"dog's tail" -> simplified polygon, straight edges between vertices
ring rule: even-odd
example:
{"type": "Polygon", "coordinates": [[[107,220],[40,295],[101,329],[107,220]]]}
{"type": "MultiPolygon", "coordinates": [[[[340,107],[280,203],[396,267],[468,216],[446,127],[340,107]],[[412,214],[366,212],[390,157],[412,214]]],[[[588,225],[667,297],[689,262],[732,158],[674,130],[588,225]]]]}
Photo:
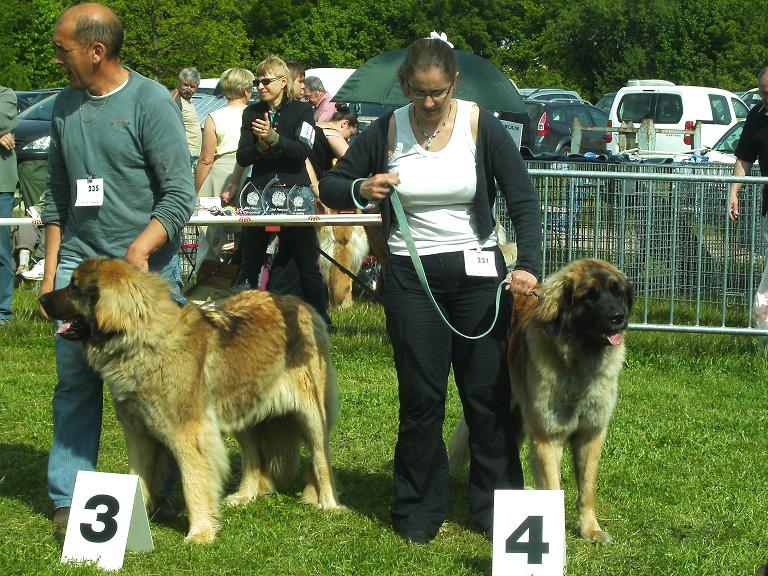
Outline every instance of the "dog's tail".
{"type": "Polygon", "coordinates": [[[302,437],[300,426],[293,415],[271,418],[254,427],[253,438],[257,448],[263,470],[273,482],[275,487],[280,490],[287,488],[297,475],[299,467],[300,444],[302,437]]]}
{"type": "Polygon", "coordinates": [[[469,429],[462,414],[453,431],[449,446],[449,468],[451,473],[456,474],[465,468],[468,463],[470,458],[469,435],[469,429]]]}

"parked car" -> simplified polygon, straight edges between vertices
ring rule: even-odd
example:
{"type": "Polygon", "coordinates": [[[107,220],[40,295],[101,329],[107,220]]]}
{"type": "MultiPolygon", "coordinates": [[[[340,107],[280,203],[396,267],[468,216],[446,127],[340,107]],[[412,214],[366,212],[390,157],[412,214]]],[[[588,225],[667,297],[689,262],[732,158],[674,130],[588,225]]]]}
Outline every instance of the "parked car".
{"type": "Polygon", "coordinates": [[[577,91],[561,88],[520,88],[518,90],[522,98],[528,100],[535,100],[548,101],[558,99],[567,99],[584,100],[577,91]]]}
{"type": "MultiPolygon", "coordinates": [[[[748,108],[735,93],[716,88],[696,86],[679,86],[666,81],[652,80],[634,80],[618,91],[612,103],[609,118],[612,126],[619,126],[627,122],[638,128],[643,119],[652,119],[656,129],[693,129],[697,121],[701,123],[701,146],[712,146],[732,126],[747,115],[748,108]]],[[[692,150],[694,146],[693,135],[667,134],[659,132],[655,136],[655,150],[661,152],[683,152],[692,150]]],[[[608,147],[613,154],[618,152],[618,138],[614,138],[608,147]]]]}
{"type": "MultiPolygon", "coordinates": [[[[608,126],[608,116],[602,111],[588,103],[578,100],[556,100],[548,101],[524,100],[529,116],[529,124],[523,132],[522,145],[529,148],[533,154],[551,152],[566,155],[571,153],[573,119],[578,118],[582,126],[608,126]]],[[[606,145],[610,136],[610,132],[583,131],[579,152],[593,152],[601,154],[606,152],[606,145]]]]}
{"type": "Polygon", "coordinates": [[[610,92],[601,98],[594,106],[599,109],[607,115],[611,114],[610,113],[611,107],[616,96],[616,92],[610,92]]]}
{"type": "Polygon", "coordinates": [[[49,96],[60,92],[63,88],[46,88],[42,89],[38,89],[25,91],[14,91],[17,99],[17,108],[19,114],[28,108],[33,104],[42,100],[49,96]]]}
{"type": "Polygon", "coordinates": [[[53,94],[35,103],[19,114],[17,127],[15,133],[17,162],[21,163],[28,160],[47,160],[48,151],[50,143],[51,120],[53,105],[58,94],[53,94]]]}
{"type": "MultiPolygon", "coordinates": [[[[721,163],[734,164],[736,161],[735,151],[742,133],[746,121],[740,121],[734,125],[715,143],[711,149],[705,147],[700,153],[701,156],[705,156],[708,161],[721,163]]],[[[691,161],[692,152],[674,158],[674,162],[687,162],[691,161]]],[[[758,166],[757,160],[753,165],[758,166]]]]}
{"type": "Polygon", "coordinates": [[[750,110],[754,105],[762,103],[762,99],[758,92],[758,88],[754,88],[749,90],[738,92],[736,93],[742,100],[747,106],[750,110]]]}

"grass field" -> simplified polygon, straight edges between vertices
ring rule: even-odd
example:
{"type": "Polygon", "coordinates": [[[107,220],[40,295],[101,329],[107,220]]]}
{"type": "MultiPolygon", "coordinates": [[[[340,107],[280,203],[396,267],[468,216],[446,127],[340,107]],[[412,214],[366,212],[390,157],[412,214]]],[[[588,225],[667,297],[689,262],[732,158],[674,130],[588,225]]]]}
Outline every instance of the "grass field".
{"type": "MultiPolygon", "coordinates": [[[[753,574],[756,566],[768,558],[768,518],[766,429],[768,360],[753,340],[742,337],[701,336],[635,332],[628,335],[628,360],[622,376],[619,402],[604,451],[598,493],[598,516],[615,541],[605,546],[585,542],[576,535],[575,488],[568,463],[564,472],[566,498],[567,574],[579,576],[642,575],[708,576],[753,574]]],[[[127,554],[122,573],[132,575],[229,574],[332,575],[478,575],[491,573],[491,545],[467,528],[465,477],[452,481],[452,511],[442,533],[428,546],[405,545],[390,529],[388,510],[392,495],[390,463],[397,429],[396,381],[380,307],[361,302],[350,310],[334,314],[333,357],[338,373],[342,415],[331,442],[341,499],[348,512],[325,514],[299,503],[295,492],[269,497],[223,514],[223,526],[214,545],[199,547],[185,546],[186,514],[167,524],[152,523],[155,551],[143,554],[127,554]]],[[[50,326],[36,317],[33,290],[23,289],[15,294],[16,320],[0,338],[0,574],[96,574],[95,568],[59,565],[60,547],[53,535],[45,479],[51,432],[50,397],[56,381],[50,326]]],[[[122,435],[107,396],[99,471],[126,472],[126,457],[122,435]]],[[[450,394],[446,436],[460,412],[455,388],[450,394]]],[[[236,451],[232,441],[233,485],[239,475],[236,451]]]]}

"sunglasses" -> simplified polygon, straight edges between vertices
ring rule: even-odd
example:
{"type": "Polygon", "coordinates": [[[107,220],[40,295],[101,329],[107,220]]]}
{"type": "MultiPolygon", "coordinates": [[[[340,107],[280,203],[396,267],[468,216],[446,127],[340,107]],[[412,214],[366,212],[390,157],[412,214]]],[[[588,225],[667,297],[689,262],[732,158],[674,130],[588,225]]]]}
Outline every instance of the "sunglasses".
{"type": "Polygon", "coordinates": [[[254,80],[253,85],[255,88],[259,85],[267,86],[273,82],[280,79],[285,78],[285,76],[280,76],[276,77],[272,77],[262,78],[254,80]]]}
{"type": "Polygon", "coordinates": [[[440,90],[430,91],[426,91],[414,88],[408,83],[409,92],[411,97],[418,100],[422,100],[430,97],[434,100],[439,100],[445,98],[453,85],[453,81],[445,88],[440,90]]]}

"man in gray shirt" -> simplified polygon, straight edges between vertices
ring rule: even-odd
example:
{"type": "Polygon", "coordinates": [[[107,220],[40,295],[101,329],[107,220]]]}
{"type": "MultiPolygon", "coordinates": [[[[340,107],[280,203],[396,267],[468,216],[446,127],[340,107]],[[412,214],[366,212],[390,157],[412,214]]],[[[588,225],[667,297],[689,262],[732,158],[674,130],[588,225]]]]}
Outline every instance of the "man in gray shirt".
{"type": "MultiPolygon", "coordinates": [[[[69,7],[58,19],[54,34],[55,58],[71,84],[57,97],[53,113],[46,201],[42,213],[46,236],[45,270],[40,295],[67,285],[74,269],[88,256],[103,255],[122,258],[139,269],[159,271],[177,290],[180,286],[178,260],[179,235],[194,210],[195,198],[189,155],[178,110],[164,87],[119,64],[119,54],[123,38],[123,26],[115,14],[102,4],[88,3],[69,7]]],[[[54,507],[54,524],[61,534],[67,523],[77,470],[95,470],[101,426],[102,379],[88,366],[79,343],[56,338],[57,383],[53,398],[54,433],[48,468],[48,491],[54,507]]]]}

